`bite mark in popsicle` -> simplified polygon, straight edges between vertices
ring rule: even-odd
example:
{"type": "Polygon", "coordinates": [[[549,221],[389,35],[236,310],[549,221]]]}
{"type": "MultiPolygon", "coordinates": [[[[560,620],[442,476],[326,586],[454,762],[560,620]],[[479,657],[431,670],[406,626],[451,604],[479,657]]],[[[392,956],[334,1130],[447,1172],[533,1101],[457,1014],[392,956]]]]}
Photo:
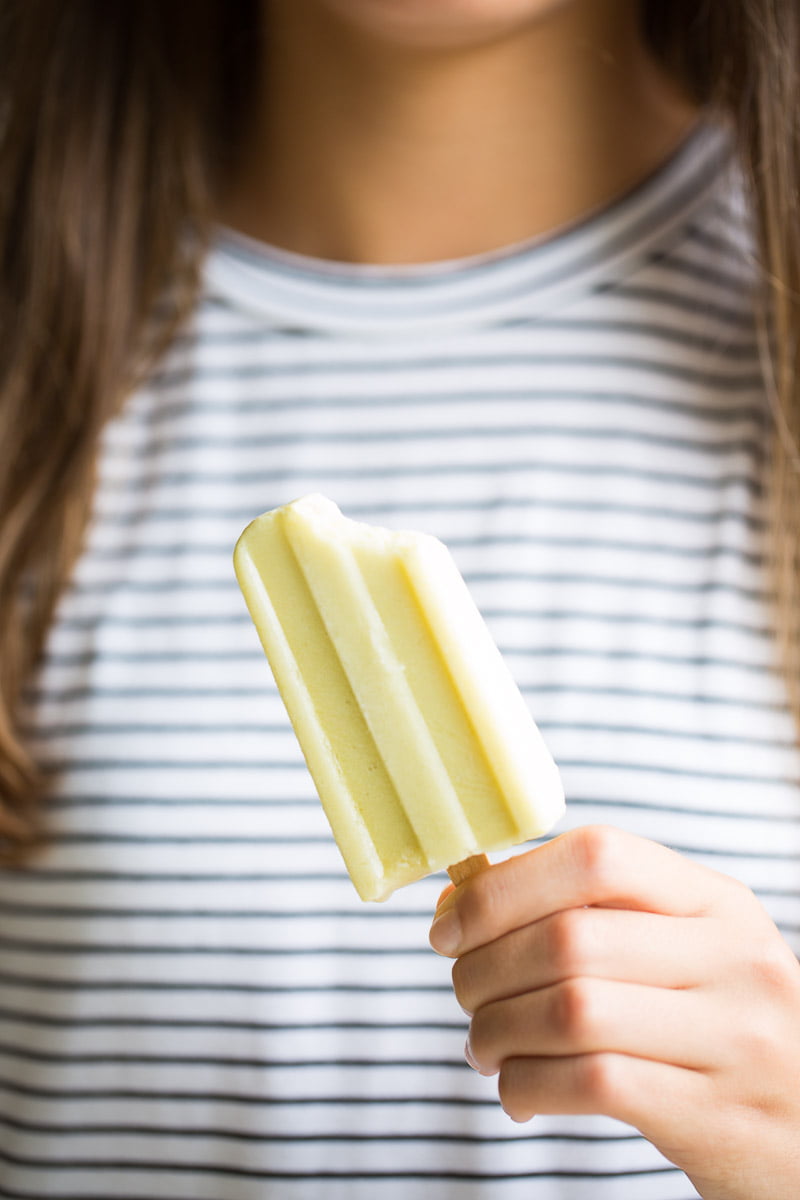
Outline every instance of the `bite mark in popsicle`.
{"type": "Polygon", "coordinates": [[[399,886],[445,867],[460,876],[482,864],[482,852],[502,849],[548,832],[564,809],[563,791],[555,765],[445,545],[427,534],[390,531],[348,520],[330,500],[313,494],[258,517],[243,533],[234,552],[237,576],[318,792],[351,877],[362,899],[384,899],[399,886]]]}

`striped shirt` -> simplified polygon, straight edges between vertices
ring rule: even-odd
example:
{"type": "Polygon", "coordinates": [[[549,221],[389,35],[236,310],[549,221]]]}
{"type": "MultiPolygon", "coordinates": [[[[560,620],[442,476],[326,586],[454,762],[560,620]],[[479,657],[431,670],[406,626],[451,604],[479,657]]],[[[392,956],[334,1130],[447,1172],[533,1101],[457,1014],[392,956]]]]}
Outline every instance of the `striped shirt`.
{"type": "Polygon", "coordinates": [[[703,125],[657,173],[616,203],[552,237],[468,261],[401,269],[319,264],[220,232],[195,316],[150,381],[107,429],[89,538],[26,699],[26,721],[49,776],[50,847],[25,873],[0,875],[0,1197],[87,1200],[686,1200],[696,1194],[687,1178],[632,1129],[604,1118],[542,1117],[518,1127],[498,1107],[495,1081],[474,1075],[462,1059],[466,1022],[452,994],[449,964],[428,950],[427,932],[441,877],[408,886],[382,906],[358,901],[329,832],[231,570],[232,544],[251,517],[309,491],[322,491],[359,520],[431,531],[449,544],[561,768],[569,805],[559,830],[603,820],[665,843],[753,886],[795,949],[800,945],[800,765],[768,625],[761,482],[768,427],[752,312],[755,272],[725,135],[703,125]]]}

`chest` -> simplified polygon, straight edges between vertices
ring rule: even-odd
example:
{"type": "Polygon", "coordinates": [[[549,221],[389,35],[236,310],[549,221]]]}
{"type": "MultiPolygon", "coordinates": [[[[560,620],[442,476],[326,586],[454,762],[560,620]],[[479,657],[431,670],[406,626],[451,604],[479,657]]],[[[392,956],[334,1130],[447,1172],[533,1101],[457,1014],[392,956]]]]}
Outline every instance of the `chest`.
{"type": "MultiPolygon", "coordinates": [[[[428,530],[448,542],[562,769],[569,802],[568,823],[608,819],[702,856],[756,885],[796,893],[796,856],[800,851],[798,767],[769,634],[759,488],[764,431],[754,363],[701,336],[681,350],[645,323],[636,339],[592,311],[564,323],[413,344],[271,336],[240,338],[230,347],[187,341],[108,434],[91,538],[52,636],[38,691],[37,717],[42,749],[61,793],[74,797],[159,800],[161,832],[184,834],[187,807],[204,840],[182,845],[179,853],[195,866],[213,842],[215,857],[240,875],[256,868],[264,844],[280,848],[281,874],[331,877],[348,887],[231,571],[231,551],[240,530],[254,515],[309,491],[322,491],[358,519],[428,530]]],[[[147,856],[173,851],[111,840],[103,853],[147,856]]],[[[139,818],[113,802],[102,810],[110,831],[139,818]]]]}

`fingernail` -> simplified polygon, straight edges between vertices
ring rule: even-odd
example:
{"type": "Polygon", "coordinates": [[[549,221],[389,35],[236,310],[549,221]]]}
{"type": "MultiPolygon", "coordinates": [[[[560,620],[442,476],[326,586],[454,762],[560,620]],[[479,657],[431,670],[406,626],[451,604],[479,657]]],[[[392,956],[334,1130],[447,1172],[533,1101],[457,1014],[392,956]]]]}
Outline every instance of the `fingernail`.
{"type": "Polygon", "coordinates": [[[451,957],[456,955],[461,939],[461,925],[456,908],[451,906],[440,909],[431,927],[429,938],[432,948],[441,955],[451,957]]]}
{"type": "Polygon", "coordinates": [[[468,1036],[465,1044],[464,1053],[466,1061],[473,1070],[478,1071],[479,1069],[471,1051],[470,1041],[468,1036]]]}

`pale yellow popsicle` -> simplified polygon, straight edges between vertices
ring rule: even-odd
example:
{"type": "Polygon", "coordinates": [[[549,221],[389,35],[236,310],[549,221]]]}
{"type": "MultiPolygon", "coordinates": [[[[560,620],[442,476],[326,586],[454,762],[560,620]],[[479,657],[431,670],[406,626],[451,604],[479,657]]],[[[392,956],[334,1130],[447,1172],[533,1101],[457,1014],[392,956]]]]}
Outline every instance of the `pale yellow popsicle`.
{"type": "Polygon", "coordinates": [[[556,766],[447,548],[431,535],[387,530],[346,519],[331,500],[312,494],[259,517],[245,529],[234,552],[236,574],[341,853],[359,895],[366,900],[384,900],[397,887],[483,852],[502,849],[548,832],[564,810],[564,795],[556,766]]]}

